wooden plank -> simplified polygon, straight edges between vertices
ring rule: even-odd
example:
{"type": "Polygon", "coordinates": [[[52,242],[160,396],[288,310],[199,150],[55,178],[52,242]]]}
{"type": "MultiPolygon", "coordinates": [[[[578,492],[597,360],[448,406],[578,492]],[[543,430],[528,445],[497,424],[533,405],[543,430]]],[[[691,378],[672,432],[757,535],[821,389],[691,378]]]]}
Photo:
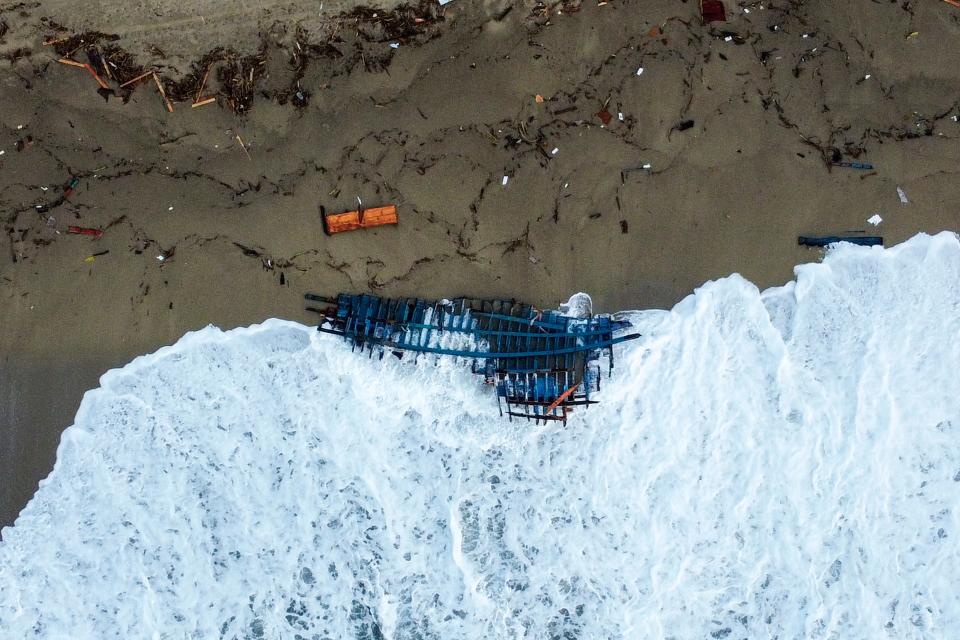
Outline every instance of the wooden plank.
{"type": "Polygon", "coordinates": [[[130,85],[138,82],[148,77],[155,72],[151,71],[148,71],[136,77],[121,84],[119,88],[124,88],[130,85]]]}
{"type": "Polygon", "coordinates": [[[216,102],[216,97],[209,97],[209,98],[195,102],[191,106],[191,108],[196,108],[200,107],[216,102]]]}
{"type": "Polygon", "coordinates": [[[330,235],[362,228],[368,228],[391,224],[399,224],[396,205],[390,205],[379,207],[324,216],[324,231],[330,235]]]}

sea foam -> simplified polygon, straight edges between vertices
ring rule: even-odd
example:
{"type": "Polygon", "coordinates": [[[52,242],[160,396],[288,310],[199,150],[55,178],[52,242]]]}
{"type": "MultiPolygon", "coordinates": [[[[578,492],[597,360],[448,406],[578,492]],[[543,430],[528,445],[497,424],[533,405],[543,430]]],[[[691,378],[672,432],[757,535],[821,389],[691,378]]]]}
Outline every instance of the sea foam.
{"type": "Polygon", "coordinates": [[[58,450],[56,467],[0,543],[0,638],[378,639],[831,638],[947,638],[960,631],[960,241],[944,232],[887,249],[840,245],[819,264],[798,266],[796,282],[763,292],[737,275],[706,284],[671,310],[628,314],[644,338],[618,349],[615,375],[601,387],[601,404],[576,412],[566,426],[501,420],[492,394],[461,364],[446,359],[378,360],[304,326],[282,320],[226,332],[210,327],[102,377],[100,388],[87,393],[58,450]]]}

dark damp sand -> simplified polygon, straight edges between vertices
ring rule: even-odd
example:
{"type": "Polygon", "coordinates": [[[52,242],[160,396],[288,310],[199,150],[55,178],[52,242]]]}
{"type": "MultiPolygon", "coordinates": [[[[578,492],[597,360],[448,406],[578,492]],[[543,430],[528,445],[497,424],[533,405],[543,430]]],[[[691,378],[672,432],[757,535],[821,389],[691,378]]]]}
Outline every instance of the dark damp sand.
{"type": "Polygon", "coordinates": [[[166,114],[152,86],[140,87],[129,105],[103,101],[84,72],[50,62],[53,53],[41,45],[43,16],[77,30],[118,32],[123,47],[145,56],[150,44],[161,47],[175,70],[218,43],[252,51],[261,32],[277,41],[266,83],[281,87],[290,77],[284,61],[294,23],[316,34],[330,27],[332,11],[357,4],[328,2],[322,16],[291,3],[264,0],[227,12],[217,2],[78,3],[46,0],[37,6],[0,9],[11,30],[0,41],[0,55],[27,46],[33,54],[0,70],[0,208],[5,226],[0,254],[0,524],[10,524],[52,467],[59,436],[102,373],[210,323],[227,329],[277,316],[310,323],[314,319],[302,309],[302,292],[372,291],[385,295],[515,297],[550,306],[579,290],[590,292],[599,310],[670,306],[704,281],[737,271],[764,288],[791,279],[794,264],[819,259],[820,252],[797,247],[796,235],[868,230],[895,244],[919,232],[958,228],[960,49],[943,45],[960,37],[960,11],[944,3],[817,2],[752,4],[712,31],[728,29],[746,37],[741,46],[697,24],[694,1],[584,2],[580,10],[538,26],[530,3],[499,3],[456,0],[444,9],[446,19],[434,40],[401,44],[385,71],[371,72],[349,59],[311,64],[302,83],[314,97],[304,112],[259,98],[245,119],[213,106],[166,114]],[[366,204],[398,203],[401,226],[326,238],[317,211],[352,209],[359,198],[366,204]],[[877,171],[827,170],[820,153],[805,141],[855,150],[877,171]],[[71,173],[86,175],[69,204],[52,210],[50,226],[30,208],[57,192],[71,173]],[[100,228],[125,215],[100,240],[63,234],[69,223],[100,228]],[[520,123],[538,144],[509,144],[520,123]],[[36,145],[18,154],[14,143],[29,133],[36,145]],[[594,116],[609,99],[610,125],[594,116]],[[621,175],[621,169],[646,163],[653,169],[621,175]],[[877,230],[865,222],[875,212],[885,220],[877,230]],[[172,246],[177,252],[162,264],[155,256],[172,246]],[[249,147],[249,159],[235,142],[238,132],[249,147]],[[684,132],[671,129],[688,118],[695,124],[684,132]],[[899,203],[898,184],[911,201],[899,203]],[[84,257],[108,249],[91,264],[84,257]]]}

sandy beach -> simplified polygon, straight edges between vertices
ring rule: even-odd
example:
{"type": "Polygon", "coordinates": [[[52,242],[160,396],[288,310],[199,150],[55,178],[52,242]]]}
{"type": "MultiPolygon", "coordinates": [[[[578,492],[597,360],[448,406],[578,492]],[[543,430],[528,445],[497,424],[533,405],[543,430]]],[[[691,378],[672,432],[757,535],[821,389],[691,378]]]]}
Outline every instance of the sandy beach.
{"type": "Polygon", "coordinates": [[[70,425],[82,396],[104,372],[209,324],[230,328],[277,317],[313,323],[301,300],[304,292],[372,291],[384,295],[508,297],[552,307],[578,290],[590,293],[598,310],[669,307],[707,280],[738,272],[762,288],[791,280],[794,265],[819,259],[822,251],[798,246],[797,235],[882,235],[887,246],[921,233],[960,228],[960,49],[946,45],[960,37],[960,9],[938,0],[902,3],[805,1],[726,2],[727,21],[702,25],[697,1],[670,0],[551,3],[468,1],[366,10],[357,2],[298,3],[262,0],[231,11],[213,0],[78,4],[61,0],[0,3],[0,527],[11,523],[52,467],[61,432],[70,425]],[[237,114],[215,65],[204,90],[219,101],[197,108],[179,100],[170,114],[152,80],[138,84],[125,103],[119,91],[106,96],[86,70],[57,62],[58,53],[43,41],[89,31],[117,35],[108,41],[164,81],[176,82],[217,46],[254,58],[251,103],[237,114]],[[319,214],[355,208],[396,203],[400,225],[325,237],[319,214]],[[70,225],[102,231],[101,237],[68,233],[70,225]],[[74,177],[78,181],[66,201],[63,189],[74,177]]]}

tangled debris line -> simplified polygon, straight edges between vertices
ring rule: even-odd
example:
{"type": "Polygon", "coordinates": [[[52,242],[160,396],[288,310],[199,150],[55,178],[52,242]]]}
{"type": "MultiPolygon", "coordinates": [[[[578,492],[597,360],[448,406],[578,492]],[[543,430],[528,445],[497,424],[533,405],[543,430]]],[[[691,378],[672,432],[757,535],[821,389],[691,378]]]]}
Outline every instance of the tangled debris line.
{"type": "MultiPolygon", "coordinates": [[[[172,113],[174,103],[190,102],[193,108],[215,103],[225,106],[238,115],[244,115],[252,109],[256,94],[301,108],[308,104],[312,93],[302,83],[310,61],[343,59],[348,67],[359,62],[368,71],[380,71],[388,66],[397,47],[416,38],[421,43],[433,37],[427,30],[444,20],[437,4],[431,0],[421,0],[416,4],[404,4],[390,10],[357,7],[332,18],[329,31],[322,42],[311,42],[307,31],[298,25],[291,48],[271,41],[264,35],[255,53],[245,55],[223,47],[213,48],[192,64],[190,71],[179,79],[162,78],[158,68],[141,66],[132,54],[115,44],[120,36],[96,31],[75,34],[47,19],[45,25],[55,33],[42,43],[53,48],[58,56],[57,62],[86,70],[98,82],[98,92],[104,99],[119,97],[125,104],[139,84],[154,82],[167,110],[172,113]],[[262,86],[267,74],[271,46],[287,50],[289,69],[294,76],[281,88],[268,91],[262,86]],[[341,32],[353,41],[353,55],[345,57],[342,47],[345,40],[341,32]],[[373,44],[372,51],[365,51],[362,43],[373,44]]],[[[165,58],[167,54],[154,46],[148,51],[156,58],[165,58]]]]}
{"type": "MultiPolygon", "coordinates": [[[[311,59],[322,58],[329,59],[342,58],[343,54],[335,45],[330,42],[315,44],[309,42],[308,34],[303,28],[298,26],[294,40],[294,50],[290,57],[289,64],[294,73],[294,77],[286,88],[274,93],[274,97],[280,105],[284,105],[291,101],[298,109],[307,106],[312,93],[301,85],[311,59]]],[[[333,41],[340,41],[339,37],[333,36],[333,41]]]]}
{"type": "Polygon", "coordinates": [[[244,114],[251,108],[256,85],[264,73],[267,59],[267,46],[262,42],[256,54],[241,56],[231,52],[224,57],[223,64],[218,68],[217,76],[221,86],[220,94],[224,96],[228,104],[235,113],[244,114]]]}
{"type": "Polygon", "coordinates": [[[403,4],[392,10],[376,9],[364,6],[355,8],[341,15],[341,23],[356,28],[359,37],[368,42],[402,41],[421,35],[428,24],[438,19],[437,4],[431,0],[421,0],[417,5],[403,4]]]}

